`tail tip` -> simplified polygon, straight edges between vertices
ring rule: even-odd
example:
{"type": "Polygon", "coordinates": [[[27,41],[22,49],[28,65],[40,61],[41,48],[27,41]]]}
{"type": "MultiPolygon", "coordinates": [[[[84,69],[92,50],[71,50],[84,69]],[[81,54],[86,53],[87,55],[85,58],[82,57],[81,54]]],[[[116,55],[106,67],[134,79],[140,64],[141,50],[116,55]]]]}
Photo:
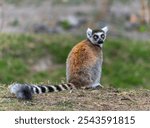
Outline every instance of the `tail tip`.
{"type": "Polygon", "coordinates": [[[32,98],[32,93],[30,88],[28,88],[30,87],[24,84],[14,83],[9,86],[10,92],[10,93],[15,94],[18,99],[20,99],[31,100],[32,98]]]}

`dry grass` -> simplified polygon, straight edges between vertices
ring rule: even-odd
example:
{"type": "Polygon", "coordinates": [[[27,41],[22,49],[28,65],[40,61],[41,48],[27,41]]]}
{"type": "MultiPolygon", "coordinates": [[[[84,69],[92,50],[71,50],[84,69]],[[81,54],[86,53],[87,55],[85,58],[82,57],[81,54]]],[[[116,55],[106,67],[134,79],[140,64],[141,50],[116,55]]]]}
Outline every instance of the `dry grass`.
{"type": "Polygon", "coordinates": [[[72,92],[67,91],[59,92],[59,96],[58,93],[51,93],[39,95],[35,95],[32,101],[28,101],[20,100],[17,99],[8,92],[6,91],[6,87],[2,87],[4,88],[1,88],[0,99],[0,110],[3,110],[7,111],[12,110],[16,110],[23,111],[21,110],[30,111],[35,111],[42,110],[40,111],[47,110],[45,111],[60,110],[64,110],[66,111],[71,110],[75,111],[76,110],[83,111],[87,110],[92,111],[96,110],[100,111],[121,110],[150,110],[150,90],[145,90],[141,89],[135,90],[119,90],[112,88],[104,88],[100,90],[76,90],[72,92]]]}

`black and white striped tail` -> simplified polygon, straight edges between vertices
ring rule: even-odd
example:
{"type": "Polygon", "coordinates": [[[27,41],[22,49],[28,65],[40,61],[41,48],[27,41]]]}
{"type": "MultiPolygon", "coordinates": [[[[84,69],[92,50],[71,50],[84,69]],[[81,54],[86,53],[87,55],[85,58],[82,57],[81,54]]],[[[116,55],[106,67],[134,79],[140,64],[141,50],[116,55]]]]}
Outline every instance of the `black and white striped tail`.
{"type": "Polygon", "coordinates": [[[75,89],[74,85],[71,83],[64,84],[54,85],[39,85],[23,84],[15,83],[11,85],[10,86],[10,92],[14,94],[15,94],[18,99],[32,99],[32,95],[35,94],[39,94],[53,92],[57,92],[65,90],[70,90],[75,89]]]}

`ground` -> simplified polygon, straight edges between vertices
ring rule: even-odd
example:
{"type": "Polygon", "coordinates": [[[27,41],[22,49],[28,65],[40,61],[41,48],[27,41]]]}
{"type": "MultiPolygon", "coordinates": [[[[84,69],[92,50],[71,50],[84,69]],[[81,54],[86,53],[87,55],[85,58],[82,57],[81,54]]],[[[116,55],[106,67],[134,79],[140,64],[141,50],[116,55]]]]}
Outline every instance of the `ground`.
{"type": "Polygon", "coordinates": [[[146,110],[150,110],[150,90],[140,89],[134,90],[136,89],[126,90],[120,89],[116,89],[108,87],[108,88],[104,87],[103,89],[97,90],[75,90],[71,92],[70,91],[66,91],[55,93],[49,93],[45,94],[35,95],[31,101],[20,100],[16,99],[13,95],[8,92],[6,87],[1,87],[0,100],[0,110],[18,110],[20,111],[25,110],[29,111],[30,110],[37,111],[41,110],[42,111],[46,110],[47,111],[56,110],[56,111],[60,110],[64,110],[66,111],[71,110],[76,111],[74,110],[84,111],[88,110],[89,111],[119,111],[123,110],[128,111],[146,110]]]}

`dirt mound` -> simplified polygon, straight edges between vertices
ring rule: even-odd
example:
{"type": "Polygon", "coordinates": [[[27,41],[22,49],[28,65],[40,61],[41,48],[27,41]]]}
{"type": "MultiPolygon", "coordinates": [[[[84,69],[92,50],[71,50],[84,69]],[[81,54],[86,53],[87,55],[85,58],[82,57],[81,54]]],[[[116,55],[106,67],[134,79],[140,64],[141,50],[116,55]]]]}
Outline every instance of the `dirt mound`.
{"type": "Polygon", "coordinates": [[[19,100],[12,96],[10,93],[5,96],[1,96],[1,110],[35,110],[33,111],[39,110],[43,111],[44,110],[48,111],[53,110],[64,110],[69,111],[67,110],[72,110],[87,111],[85,110],[92,111],[125,111],[148,110],[150,110],[150,90],[138,89],[126,90],[110,88],[102,88],[104,89],[96,90],[76,90],[71,92],[67,91],[59,92],[59,94],[57,93],[52,93],[37,95],[34,96],[33,100],[29,101],[19,100]]]}
{"type": "Polygon", "coordinates": [[[41,96],[37,96],[35,99],[39,105],[44,103],[49,109],[49,110],[53,109],[54,110],[98,110],[102,111],[121,110],[150,110],[150,90],[128,90],[130,91],[119,90],[111,88],[103,88],[105,89],[97,90],[78,90],[71,93],[67,92],[61,92],[58,96],[58,93],[49,94],[41,96]],[[40,101],[40,102],[37,101],[41,100],[40,101]]]}

